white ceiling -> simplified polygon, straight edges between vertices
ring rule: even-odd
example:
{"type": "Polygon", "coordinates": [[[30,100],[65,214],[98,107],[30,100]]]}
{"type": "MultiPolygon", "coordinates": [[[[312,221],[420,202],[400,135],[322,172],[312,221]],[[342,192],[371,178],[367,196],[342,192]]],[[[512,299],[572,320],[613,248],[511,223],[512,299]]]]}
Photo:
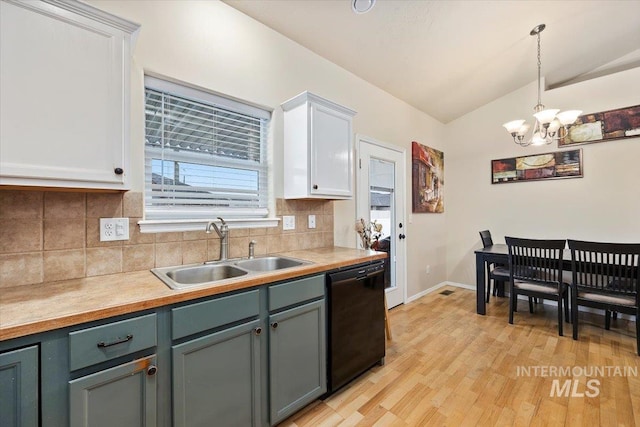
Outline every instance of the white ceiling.
{"type": "Polygon", "coordinates": [[[228,4],[340,66],[412,105],[444,123],[451,121],[487,103],[536,80],[536,38],[529,35],[530,29],[543,22],[547,26],[542,35],[542,73],[548,88],[621,70],[640,66],[640,0],[577,1],[512,1],[378,0],[369,13],[357,15],[351,11],[351,0],[223,0],[228,4]]]}

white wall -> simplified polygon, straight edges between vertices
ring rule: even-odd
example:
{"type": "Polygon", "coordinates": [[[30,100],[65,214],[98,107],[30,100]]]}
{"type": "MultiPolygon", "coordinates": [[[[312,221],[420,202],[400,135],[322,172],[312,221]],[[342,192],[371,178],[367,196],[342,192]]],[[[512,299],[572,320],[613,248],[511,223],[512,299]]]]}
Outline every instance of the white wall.
{"type": "MultiPolygon", "coordinates": [[[[282,197],[282,150],[283,132],[281,103],[306,89],[357,111],[354,121],[354,132],[406,148],[407,154],[407,190],[410,195],[410,170],[411,141],[415,140],[446,152],[444,141],[444,125],[412,107],[221,2],[214,1],[88,1],[97,7],[142,25],[134,52],[132,78],[132,147],[133,189],[140,191],[143,186],[144,113],[143,74],[149,72],[172,78],[273,109],[272,134],[273,195],[282,197]]],[[[445,247],[445,214],[417,214],[407,228],[409,297],[446,279],[445,247]],[[428,276],[420,271],[427,262],[431,265],[432,273],[428,276]]],[[[355,200],[335,202],[335,245],[355,246],[355,200]]],[[[410,196],[406,208],[411,213],[410,196]]]]}
{"type": "MultiPolygon", "coordinates": [[[[568,238],[605,241],[640,241],[640,138],[634,138],[582,145],[570,148],[582,148],[584,178],[491,185],[490,160],[520,155],[558,151],[557,143],[542,147],[520,148],[500,125],[512,119],[525,118],[531,123],[531,113],[536,100],[536,83],[533,83],[474,111],[447,125],[447,234],[447,276],[450,281],[469,284],[475,284],[475,264],[473,251],[481,246],[478,231],[485,229],[491,230],[495,243],[504,243],[504,235],[538,238],[568,238]]],[[[548,107],[564,109],[582,109],[585,113],[597,112],[640,104],[640,68],[622,72],[543,93],[542,102],[548,107]]]]}

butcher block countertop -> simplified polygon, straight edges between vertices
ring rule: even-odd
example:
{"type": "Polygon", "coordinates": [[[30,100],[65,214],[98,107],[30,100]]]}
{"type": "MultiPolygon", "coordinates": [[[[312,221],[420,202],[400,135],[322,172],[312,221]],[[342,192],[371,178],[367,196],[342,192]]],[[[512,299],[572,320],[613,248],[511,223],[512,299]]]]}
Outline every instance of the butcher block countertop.
{"type": "Polygon", "coordinates": [[[277,254],[313,262],[302,266],[227,280],[219,284],[196,286],[181,290],[172,290],[149,271],[142,271],[7,288],[0,289],[0,341],[6,340],[111,317],[248,288],[316,273],[387,257],[386,253],[338,247],[330,247],[281,253],[277,254]]]}

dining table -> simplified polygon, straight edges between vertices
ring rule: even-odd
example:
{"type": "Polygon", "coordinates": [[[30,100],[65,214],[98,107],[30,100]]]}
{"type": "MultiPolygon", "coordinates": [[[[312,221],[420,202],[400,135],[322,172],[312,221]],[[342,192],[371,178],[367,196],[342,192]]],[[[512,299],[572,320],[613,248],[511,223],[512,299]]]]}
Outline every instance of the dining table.
{"type": "MultiPolygon", "coordinates": [[[[506,265],[509,263],[509,257],[508,246],[505,244],[495,244],[481,248],[475,251],[476,261],[476,310],[477,314],[484,315],[486,314],[486,285],[485,287],[487,265],[491,263],[496,263],[506,265]]],[[[499,296],[503,296],[504,288],[499,289],[499,296]]]]}

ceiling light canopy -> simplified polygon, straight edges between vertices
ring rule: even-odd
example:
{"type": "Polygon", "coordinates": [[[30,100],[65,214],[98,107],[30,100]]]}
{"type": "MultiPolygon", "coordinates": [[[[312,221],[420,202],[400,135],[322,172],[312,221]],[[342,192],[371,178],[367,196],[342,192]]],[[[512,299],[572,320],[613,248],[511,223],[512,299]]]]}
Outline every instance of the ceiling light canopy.
{"type": "Polygon", "coordinates": [[[541,102],[541,49],[540,34],[545,28],[546,24],[539,24],[531,30],[530,35],[537,36],[537,57],[538,79],[538,95],[537,104],[534,108],[534,113],[535,121],[531,138],[525,139],[530,126],[525,120],[513,120],[502,125],[512,135],[514,142],[522,146],[535,145],[545,145],[566,135],[569,126],[575,122],[582,111],[578,110],[569,110],[561,112],[559,109],[545,109],[541,102]]]}
{"type": "Polygon", "coordinates": [[[354,13],[358,14],[362,14],[367,12],[371,10],[375,4],[375,0],[352,0],[352,9],[354,13]]]}

